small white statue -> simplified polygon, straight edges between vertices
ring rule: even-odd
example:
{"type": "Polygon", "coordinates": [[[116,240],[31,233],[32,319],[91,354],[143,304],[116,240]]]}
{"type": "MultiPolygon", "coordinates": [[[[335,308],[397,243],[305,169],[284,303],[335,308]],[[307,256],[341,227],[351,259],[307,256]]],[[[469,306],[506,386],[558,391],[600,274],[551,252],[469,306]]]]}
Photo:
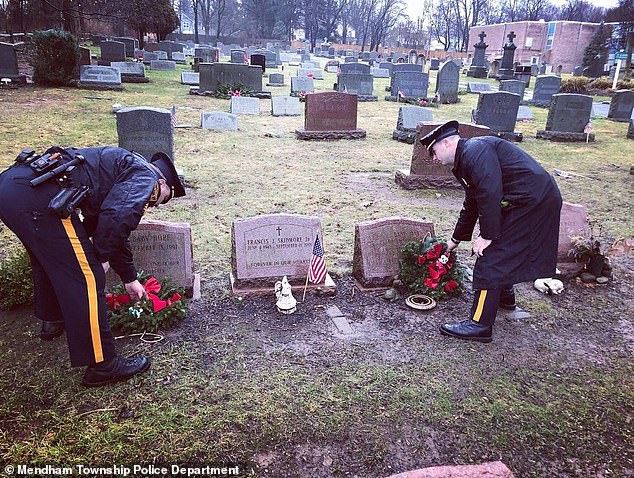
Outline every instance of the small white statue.
{"type": "Polygon", "coordinates": [[[281,281],[277,281],[275,285],[275,292],[277,300],[276,305],[279,311],[284,314],[291,314],[295,312],[297,303],[296,299],[292,296],[292,289],[290,284],[285,275],[281,281]]]}
{"type": "Polygon", "coordinates": [[[564,290],[563,284],[560,280],[551,278],[541,278],[534,281],[534,287],[541,292],[545,294],[552,294],[556,295],[561,294],[564,290]]]}

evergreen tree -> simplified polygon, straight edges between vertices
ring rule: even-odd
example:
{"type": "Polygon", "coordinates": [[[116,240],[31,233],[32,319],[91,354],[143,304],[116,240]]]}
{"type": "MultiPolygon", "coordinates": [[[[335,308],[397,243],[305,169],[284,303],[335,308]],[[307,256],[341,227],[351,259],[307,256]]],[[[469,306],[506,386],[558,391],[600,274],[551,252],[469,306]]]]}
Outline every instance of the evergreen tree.
{"type": "Polygon", "coordinates": [[[593,36],[590,43],[585,49],[582,63],[584,67],[590,67],[598,56],[601,56],[607,59],[607,48],[611,35],[611,29],[602,22],[593,36]]]}

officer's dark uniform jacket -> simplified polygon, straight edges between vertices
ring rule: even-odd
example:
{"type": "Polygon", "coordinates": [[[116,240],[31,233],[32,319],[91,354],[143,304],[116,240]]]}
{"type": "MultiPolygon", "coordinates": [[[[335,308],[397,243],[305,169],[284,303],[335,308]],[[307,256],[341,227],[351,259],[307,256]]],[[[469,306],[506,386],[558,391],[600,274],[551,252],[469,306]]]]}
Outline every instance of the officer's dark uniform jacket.
{"type": "Polygon", "coordinates": [[[72,180],[80,185],[87,185],[91,190],[91,196],[82,202],[80,209],[84,218],[84,226],[91,237],[97,257],[100,262],[108,262],[124,283],[136,280],[136,271],[134,267],[128,238],[131,231],[137,227],[152,194],[158,194],[158,176],[143,158],[120,148],[110,147],[67,150],[72,154],[82,154],[85,158],[85,163],[72,173],[72,180]]]}
{"type": "Polygon", "coordinates": [[[67,149],[63,156],[67,161],[79,153],[85,157],[85,162],[77,166],[70,174],[71,186],[86,185],[92,193],[80,205],[84,221],[75,213],[66,219],[61,218],[48,209],[50,200],[60,191],[60,186],[52,179],[32,188],[30,181],[37,176],[29,166],[18,163],[0,175],[0,218],[18,237],[25,246],[31,259],[34,285],[35,315],[42,320],[64,321],[72,366],[89,365],[113,358],[116,354],[114,341],[106,319],[105,289],[105,275],[101,263],[108,261],[124,282],[135,281],[136,275],[128,240],[129,233],[136,228],[149,201],[157,199],[160,189],[158,183],[159,173],[155,172],[143,158],[120,148],[103,147],[82,149],[67,149]]]}
{"type": "Polygon", "coordinates": [[[453,234],[454,238],[461,241],[470,241],[477,220],[482,238],[493,240],[475,264],[473,289],[492,289],[554,275],[556,266],[560,212],[562,199],[554,179],[530,156],[512,143],[495,137],[488,136],[459,140],[455,158],[453,172],[466,191],[465,201],[453,234]]]}

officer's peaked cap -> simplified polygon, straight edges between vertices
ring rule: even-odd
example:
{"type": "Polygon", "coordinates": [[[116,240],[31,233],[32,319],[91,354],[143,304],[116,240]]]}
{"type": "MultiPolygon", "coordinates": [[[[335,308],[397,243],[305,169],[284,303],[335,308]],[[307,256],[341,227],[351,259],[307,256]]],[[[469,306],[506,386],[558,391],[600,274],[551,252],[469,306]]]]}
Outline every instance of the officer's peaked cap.
{"type": "Polygon", "coordinates": [[[150,163],[154,166],[159,169],[171,190],[172,190],[172,194],[168,200],[174,197],[180,197],[185,196],[185,190],[181,182],[173,162],[168,155],[162,152],[157,152],[151,158],[150,163]]]}
{"type": "Polygon", "coordinates": [[[436,142],[453,135],[458,135],[459,121],[452,120],[441,125],[437,127],[420,139],[421,144],[427,149],[431,155],[431,149],[436,142]]]}

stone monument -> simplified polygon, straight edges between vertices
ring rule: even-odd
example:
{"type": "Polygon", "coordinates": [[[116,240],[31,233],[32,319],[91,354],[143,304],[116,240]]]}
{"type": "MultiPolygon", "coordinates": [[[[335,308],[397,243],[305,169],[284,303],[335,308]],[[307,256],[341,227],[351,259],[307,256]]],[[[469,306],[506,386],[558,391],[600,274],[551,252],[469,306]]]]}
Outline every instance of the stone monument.
{"type": "Polygon", "coordinates": [[[482,78],[487,78],[487,73],[485,53],[488,46],[485,42],[486,33],[483,30],[479,35],[480,41],[474,45],[474,56],[470,67],[467,73],[467,77],[482,78]]]}
{"type": "Polygon", "coordinates": [[[513,79],[515,70],[514,65],[514,54],[517,47],[514,43],[513,40],[516,36],[514,32],[512,31],[507,35],[508,41],[503,47],[504,52],[499,70],[498,69],[497,79],[502,80],[513,79]]]}
{"type": "Polygon", "coordinates": [[[366,137],[366,131],[357,127],[357,96],[345,93],[335,92],[325,92],[319,93],[307,94],[305,98],[305,127],[296,129],[296,138],[304,140],[362,139],[366,137]]]}
{"type": "MultiPolygon", "coordinates": [[[[420,143],[420,138],[445,122],[422,122],[417,125],[412,158],[409,172],[401,170],[395,172],[395,182],[405,189],[436,188],[462,188],[461,184],[456,180],[451,170],[451,166],[443,165],[431,158],[426,148],[420,143]]],[[[459,133],[462,138],[470,138],[480,136],[487,136],[492,133],[488,127],[469,124],[459,123],[459,133]]]]}

